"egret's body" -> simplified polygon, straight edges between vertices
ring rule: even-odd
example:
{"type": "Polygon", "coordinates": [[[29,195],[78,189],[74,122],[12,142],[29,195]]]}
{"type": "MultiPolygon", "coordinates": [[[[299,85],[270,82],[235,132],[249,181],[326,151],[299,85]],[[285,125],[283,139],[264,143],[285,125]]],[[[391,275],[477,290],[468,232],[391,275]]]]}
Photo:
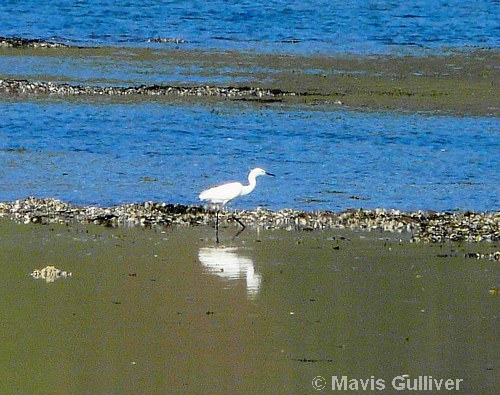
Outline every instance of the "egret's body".
{"type": "Polygon", "coordinates": [[[233,182],[210,188],[204,191],[199,195],[200,200],[208,201],[213,204],[223,206],[233,199],[240,196],[247,194],[252,191],[246,192],[244,190],[244,186],[239,182],[233,182]]]}
{"type": "MultiPolygon", "coordinates": [[[[269,173],[260,168],[255,168],[248,174],[248,185],[244,185],[239,182],[232,182],[217,186],[207,189],[200,193],[199,197],[201,201],[206,201],[216,206],[216,227],[217,243],[218,241],[218,213],[222,207],[235,198],[249,194],[256,188],[256,177],[263,175],[267,175],[274,176],[274,174],[269,173]]],[[[244,228],[244,224],[238,220],[238,221],[244,228]]]]}
{"type": "Polygon", "coordinates": [[[246,195],[252,192],[256,186],[256,177],[263,175],[275,176],[260,168],[255,168],[248,174],[248,185],[244,185],[239,182],[233,182],[213,187],[203,191],[199,196],[200,200],[209,202],[221,208],[230,201],[238,197],[246,195]]]}

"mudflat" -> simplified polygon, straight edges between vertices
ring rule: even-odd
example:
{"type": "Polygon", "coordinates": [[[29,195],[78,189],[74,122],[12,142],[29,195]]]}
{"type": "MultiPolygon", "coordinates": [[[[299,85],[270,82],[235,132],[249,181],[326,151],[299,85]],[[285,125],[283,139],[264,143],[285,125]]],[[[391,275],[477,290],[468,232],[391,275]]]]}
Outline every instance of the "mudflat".
{"type": "Polygon", "coordinates": [[[393,233],[342,230],[290,231],[249,227],[237,236],[238,227],[227,223],[220,230],[221,243],[216,246],[214,230],[211,226],[127,227],[114,228],[80,224],[21,225],[4,218],[0,220],[0,260],[5,278],[0,302],[2,350],[0,361],[0,393],[138,393],[314,393],[313,380],[321,375],[329,391],[334,377],[385,385],[385,393],[395,392],[393,385],[430,376],[437,380],[460,380],[460,393],[496,393],[497,294],[498,261],[468,258],[472,252],[490,253],[498,250],[498,243],[409,243],[409,238],[393,233]],[[50,282],[29,274],[48,265],[73,274],[50,282]]]}
{"type": "MultiPolygon", "coordinates": [[[[441,55],[405,56],[377,55],[365,56],[344,54],[330,57],[269,54],[232,51],[221,52],[173,49],[169,50],[145,48],[1,48],[1,55],[7,58],[13,57],[22,64],[24,57],[27,61],[35,59],[43,65],[36,71],[30,68],[13,73],[9,70],[3,71],[3,78],[66,82],[71,84],[110,85],[121,87],[162,84],[173,86],[189,86],[246,87],[276,91],[276,97],[257,97],[250,100],[257,102],[280,101],[286,103],[298,103],[328,106],[342,106],[355,109],[421,111],[425,112],[466,115],[499,115],[499,56],[497,50],[451,51],[441,55]],[[62,64],[85,61],[86,72],[66,74],[63,67],[53,75],[53,58],[58,58],[62,64]],[[51,66],[43,67],[45,61],[51,66]]],[[[204,100],[211,96],[196,93],[196,100],[204,100]]]]}

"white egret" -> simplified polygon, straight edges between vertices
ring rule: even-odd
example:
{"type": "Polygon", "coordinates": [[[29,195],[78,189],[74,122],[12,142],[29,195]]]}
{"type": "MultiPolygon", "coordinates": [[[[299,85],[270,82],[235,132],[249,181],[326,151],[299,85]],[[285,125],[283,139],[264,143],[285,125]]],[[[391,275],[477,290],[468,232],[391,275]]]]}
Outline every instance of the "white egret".
{"type": "MultiPolygon", "coordinates": [[[[206,201],[216,206],[216,229],[217,243],[218,241],[218,216],[219,212],[223,207],[225,205],[232,200],[238,197],[246,195],[252,192],[256,186],[256,177],[263,175],[276,176],[268,172],[261,168],[255,168],[248,174],[248,185],[244,185],[239,182],[232,182],[210,188],[202,191],[199,196],[199,200],[206,201]]],[[[235,218],[242,226],[244,228],[246,227],[242,222],[235,218]]]]}

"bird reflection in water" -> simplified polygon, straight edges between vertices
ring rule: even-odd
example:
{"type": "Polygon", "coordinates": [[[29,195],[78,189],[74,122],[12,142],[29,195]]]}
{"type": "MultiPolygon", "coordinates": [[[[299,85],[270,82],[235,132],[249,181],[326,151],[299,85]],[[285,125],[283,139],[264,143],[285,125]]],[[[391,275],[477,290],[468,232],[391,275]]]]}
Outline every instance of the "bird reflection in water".
{"type": "Polygon", "coordinates": [[[234,247],[204,247],[199,250],[198,258],[201,264],[207,269],[209,273],[225,279],[232,280],[246,279],[247,295],[248,299],[254,299],[260,291],[262,276],[255,272],[254,264],[251,258],[242,256],[238,254],[238,248],[234,247]]]}

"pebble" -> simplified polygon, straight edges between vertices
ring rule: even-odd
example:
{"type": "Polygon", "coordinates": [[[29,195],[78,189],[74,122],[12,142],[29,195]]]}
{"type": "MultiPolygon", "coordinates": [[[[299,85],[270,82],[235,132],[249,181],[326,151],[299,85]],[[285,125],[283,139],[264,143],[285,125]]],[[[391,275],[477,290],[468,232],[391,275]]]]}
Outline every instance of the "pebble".
{"type": "Polygon", "coordinates": [[[494,251],[496,252],[486,253],[468,253],[464,254],[464,258],[478,259],[484,259],[492,261],[500,261],[500,251],[494,251]]]}
{"type": "MultiPolygon", "coordinates": [[[[425,211],[405,212],[398,210],[377,209],[373,210],[352,209],[337,213],[329,211],[316,211],[308,212],[290,209],[272,210],[258,208],[254,210],[243,210],[230,213],[220,213],[220,221],[229,222],[234,214],[247,225],[271,229],[310,231],[325,229],[343,229],[392,232],[409,234],[412,242],[421,242],[440,243],[450,241],[480,242],[487,241],[491,242],[500,240],[500,212],[437,212],[425,211]]],[[[32,223],[43,224],[80,222],[115,227],[123,226],[162,227],[173,225],[202,225],[213,224],[215,213],[202,206],[191,206],[150,201],[142,203],[126,204],[110,207],[86,206],[78,206],[52,198],[43,199],[32,197],[28,198],[11,202],[0,202],[0,217],[7,217],[17,222],[27,224],[32,223]]]]}
{"type": "Polygon", "coordinates": [[[36,269],[30,274],[33,278],[38,279],[44,279],[47,283],[51,283],[59,279],[70,277],[72,276],[72,273],[58,269],[54,266],[47,266],[42,269],[36,269]]]}
{"type": "Polygon", "coordinates": [[[153,38],[149,38],[147,41],[149,42],[158,43],[173,43],[177,44],[181,43],[185,43],[185,40],[181,38],[168,38],[157,37],[153,38]]]}

